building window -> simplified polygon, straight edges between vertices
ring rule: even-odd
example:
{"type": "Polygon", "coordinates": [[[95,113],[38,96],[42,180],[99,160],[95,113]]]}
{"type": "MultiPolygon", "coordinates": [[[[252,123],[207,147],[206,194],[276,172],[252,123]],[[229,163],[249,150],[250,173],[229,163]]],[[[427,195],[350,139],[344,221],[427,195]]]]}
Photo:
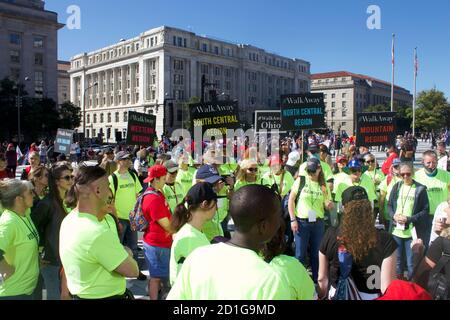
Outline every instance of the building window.
{"type": "Polygon", "coordinates": [[[20,51],[16,50],[10,50],[10,59],[12,63],[20,63],[20,51]]]}
{"type": "Polygon", "coordinates": [[[220,68],[219,67],[215,67],[215,76],[220,76],[221,72],[220,73],[220,68]]]}
{"type": "Polygon", "coordinates": [[[118,95],[118,104],[121,104],[122,103],[121,96],[122,95],[118,95]]]}
{"type": "Polygon", "coordinates": [[[93,122],[94,124],[97,123],[97,114],[94,114],[93,117],[93,122]]]}
{"type": "Polygon", "coordinates": [[[124,122],[128,122],[128,112],[126,111],[124,112],[123,113],[123,120],[124,122]]]}
{"type": "Polygon", "coordinates": [[[108,113],[107,116],[107,122],[110,123],[111,123],[111,113],[108,113]]]}
{"type": "Polygon", "coordinates": [[[205,74],[209,74],[209,69],[208,65],[204,64],[202,64],[201,67],[201,73],[205,74]]]}
{"type": "Polygon", "coordinates": [[[35,65],[42,66],[43,64],[43,54],[41,53],[35,53],[34,60],[35,65]]]}
{"type": "Polygon", "coordinates": [[[227,90],[231,90],[231,82],[230,81],[226,81],[225,84],[225,89],[227,90]]]}
{"type": "Polygon", "coordinates": [[[203,52],[207,52],[208,50],[207,44],[203,43],[202,46],[202,50],[203,52]]]}
{"type": "Polygon", "coordinates": [[[86,118],[87,116],[87,123],[90,123],[90,114],[87,114],[86,118]]]}
{"type": "Polygon", "coordinates": [[[115,115],[115,122],[118,123],[120,121],[119,116],[119,112],[116,112],[115,115]]]}
{"type": "Polygon", "coordinates": [[[184,68],[184,61],[182,60],[174,60],[174,69],[177,70],[183,70],[184,68]]]}
{"type": "Polygon", "coordinates": [[[103,123],[104,121],[104,114],[102,113],[100,113],[100,123],[103,123]]]}
{"type": "Polygon", "coordinates": [[[231,78],[231,70],[227,68],[226,70],[225,68],[225,76],[229,78],[230,76],[231,78]]]}
{"type": "Polygon", "coordinates": [[[183,46],[186,47],[187,47],[187,40],[185,37],[183,40],[183,46]]]}
{"type": "Polygon", "coordinates": [[[130,94],[127,94],[126,97],[126,104],[129,104],[130,102],[130,94]]]}
{"type": "Polygon", "coordinates": [[[150,40],[150,46],[153,47],[154,43],[153,38],[151,38],[149,39],[151,40],[147,39],[147,47],[149,42],[150,40]]]}
{"type": "Polygon", "coordinates": [[[151,80],[152,78],[151,83],[153,85],[157,84],[156,83],[156,75],[152,75],[151,80]]]}
{"type": "Polygon", "coordinates": [[[155,100],[156,98],[156,92],[157,91],[153,90],[151,92],[151,100],[155,100]]]}
{"type": "Polygon", "coordinates": [[[215,46],[214,49],[214,53],[217,55],[219,55],[219,47],[215,46]]]}
{"type": "Polygon", "coordinates": [[[332,111],[331,114],[332,117],[335,117],[335,111],[332,111]]]}
{"type": "Polygon", "coordinates": [[[327,99],[327,94],[324,94],[324,99],[327,99]]]}
{"type": "Polygon", "coordinates": [[[346,122],[342,122],[341,125],[342,126],[346,126],[347,125],[346,122]]]}
{"type": "Polygon", "coordinates": [[[332,108],[335,108],[335,102],[332,102],[332,108]]]}
{"type": "Polygon", "coordinates": [[[10,44],[19,45],[21,44],[21,35],[16,33],[11,33],[10,36],[10,44]]]}
{"type": "Polygon", "coordinates": [[[342,108],[346,108],[347,106],[346,101],[343,101],[342,104],[342,108]]]}
{"type": "Polygon", "coordinates": [[[174,84],[177,85],[183,85],[184,83],[184,79],[183,75],[178,74],[174,74],[174,84]]]}
{"type": "Polygon", "coordinates": [[[346,98],[347,93],[346,95],[346,93],[342,93],[342,98],[346,98]]]}
{"type": "Polygon", "coordinates": [[[336,98],[335,97],[335,94],[332,94],[332,99],[336,98]]]}
{"type": "Polygon", "coordinates": [[[182,38],[180,37],[179,36],[177,40],[179,41],[177,43],[179,47],[182,47],[182,38]]]}
{"type": "Polygon", "coordinates": [[[14,68],[12,68],[10,72],[10,79],[13,81],[15,81],[19,80],[20,76],[20,69],[14,68]]]}
{"type": "Polygon", "coordinates": [[[138,103],[139,99],[139,92],[136,92],[135,95],[135,102],[138,103]]]}
{"type": "Polygon", "coordinates": [[[40,71],[36,71],[35,74],[34,82],[35,86],[35,97],[40,98],[44,97],[43,96],[44,90],[44,79],[43,81],[44,76],[43,72],[40,71]]]}
{"type": "Polygon", "coordinates": [[[173,36],[173,45],[176,46],[176,36],[173,36]]]}
{"type": "Polygon", "coordinates": [[[44,38],[41,36],[35,36],[33,42],[34,49],[35,48],[43,48],[44,46],[44,38]]]}
{"type": "Polygon", "coordinates": [[[96,136],[96,129],[92,129],[92,137],[95,138],[96,136]]]}
{"type": "Polygon", "coordinates": [[[342,110],[342,117],[346,117],[347,115],[347,114],[346,110],[342,110]]]}
{"type": "Polygon", "coordinates": [[[177,121],[181,122],[183,119],[183,115],[182,110],[177,110],[177,121]]]}

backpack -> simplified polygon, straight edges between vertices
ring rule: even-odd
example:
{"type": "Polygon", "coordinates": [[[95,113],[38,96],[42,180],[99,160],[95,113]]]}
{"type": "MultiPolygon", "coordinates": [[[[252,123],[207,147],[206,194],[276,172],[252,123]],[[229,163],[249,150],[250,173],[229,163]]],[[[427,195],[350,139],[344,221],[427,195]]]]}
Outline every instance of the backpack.
{"type": "MultiPolygon", "coordinates": [[[[113,189],[114,197],[115,197],[118,187],[118,178],[116,173],[113,173],[112,175],[113,183],[114,191],[113,189]]],[[[137,179],[137,175],[135,171],[131,169],[128,170],[128,171],[132,178],[135,184],[137,179]]]]}
{"type": "Polygon", "coordinates": [[[142,203],[145,196],[151,194],[158,195],[158,192],[157,192],[153,190],[148,190],[143,193],[143,194],[139,196],[137,200],[133,210],[129,212],[130,225],[132,230],[135,231],[139,231],[143,232],[144,231],[149,227],[149,223],[148,222],[144,216],[142,209],[142,203]]]}
{"type": "Polygon", "coordinates": [[[362,300],[359,292],[351,276],[352,265],[353,263],[353,258],[351,254],[346,250],[344,246],[339,246],[338,250],[339,268],[340,273],[335,293],[332,300],[362,300]]]}
{"type": "Polygon", "coordinates": [[[443,238],[443,251],[441,257],[436,265],[430,272],[428,283],[428,291],[432,296],[434,300],[449,300],[450,276],[450,240],[443,238]]]}

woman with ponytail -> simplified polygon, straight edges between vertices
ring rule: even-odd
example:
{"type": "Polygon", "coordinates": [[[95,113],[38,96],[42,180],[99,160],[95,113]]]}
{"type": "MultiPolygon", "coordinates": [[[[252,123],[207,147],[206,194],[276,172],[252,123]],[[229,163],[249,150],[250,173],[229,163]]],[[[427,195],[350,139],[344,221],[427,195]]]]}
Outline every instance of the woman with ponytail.
{"type": "Polygon", "coordinates": [[[31,217],[39,233],[41,241],[40,245],[44,247],[44,255],[42,261],[41,273],[47,290],[47,300],[59,300],[61,295],[61,286],[60,275],[61,263],[59,253],[59,241],[60,227],[63,220],[70,210],[64,200],[68,191],[72,187],[73,183],[72,168],[64,164],[57,164],[50,169],[48,179],[49,192],[47,196],[32,208],[31,217]]]}
{"type": "Polygon", "coordinates": [[[209,183],[201,182],[192,187],[188,192],[182,203],[178,204],[173,214],[171,222],[171,227],[174,233],[170,259],[170,283],[173,284],[184,261],[190,253],[199,247],[211,244],[207,238],[201,231],[205,223],[213,218],[217,209],[217,199],[220,198],[213,190],[212,186],[209,183]]]}

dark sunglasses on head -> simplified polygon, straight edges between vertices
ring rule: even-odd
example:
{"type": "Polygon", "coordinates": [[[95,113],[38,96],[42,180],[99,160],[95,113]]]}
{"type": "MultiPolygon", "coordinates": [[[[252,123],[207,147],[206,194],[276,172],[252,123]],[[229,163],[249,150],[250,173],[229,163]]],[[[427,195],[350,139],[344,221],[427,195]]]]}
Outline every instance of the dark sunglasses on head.
{"type": "Polygon", "coordinates": [[[258,170],[258,168],[248,168],[247,170],[251,172],[257,172],[258,170]]]}
{"type": "Polygon", "coordinates": [[[74,176],[72,175],[68,175],[63,177],[59,178],[61,179],[65,179],[63,180],[69,181],[74,179],[74,176]]]}
{"type": "Polygon", "coordinates": [[[406,172],[408,173],[401,173],[399,174],[403,177],[408,177],[412,176],[412,173],[406,172]]]}

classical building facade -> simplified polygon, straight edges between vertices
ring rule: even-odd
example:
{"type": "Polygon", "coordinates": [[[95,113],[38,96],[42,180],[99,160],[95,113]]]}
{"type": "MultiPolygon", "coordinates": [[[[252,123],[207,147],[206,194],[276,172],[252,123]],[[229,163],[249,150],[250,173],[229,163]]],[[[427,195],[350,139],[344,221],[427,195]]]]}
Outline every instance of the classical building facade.
{"type": "Polygon", "coordinates": [[[207,84],[204,99],[209,102],[213,89],[219,100],[238,100],[241,122],[250,126],[253,122],[255,109],[276,109],[281,94],[308,92],[310,88],[310,63],[304,60],[287,58],[250,45],[242,45],[198,35],[184,30],[163,26],[142,33],[137,37],[88,53],[79,54],[71,59],[70,79],[71,101],[85,111],[86,125],[86,137],[97,137],[101,135],[104,141],[115,142],[116,132],[126,135],[128,110],[154,114],[158,117],[156,129],[159,137],[164,131],[170,133],[173,129],[181,128],[188,111],[184,106],[192,97],[201,97],[201,79],[204,74],[207,84]]]}
{"type": "MultiPolygon", "coordinates": [[[[356,128],[355,120],[357,112],[363,112],[365,108],[371,105],[384,104],[390,105],[391,97],[391,84],[386,82],[369,76],[343,71],[313,74],[311,75],[311,92],[318,93],[323,93],[326,107],[326,119],[328,127],[336,131],[344,130],[349,134],[353,133],[356,128]]],[[[403,106],[412,106],[413,97],[408,90],[394,85],[394,103],[403,106]]]]}
{"type": "Polygon", "coordinates": [[[38,0],[0,0],[0,79],[7,77],[14,81],[25,85],[25,89],[30,97],[40,98],[47,97],[57,101],[58,97],[57,84],[57,31],[65,25],[58,23],[56,13],[45,10],[44,1],[38,0]]]}
{"type": "Polygon", "coordinates": [[[68,72],[70,68],[71,65],[69,61],[58,61],[57,65],[58,73],[58,80],[57,78],[58,86],[58,105],[60,105],[65,102],[70,100],[70,76],[68,72]]]}

